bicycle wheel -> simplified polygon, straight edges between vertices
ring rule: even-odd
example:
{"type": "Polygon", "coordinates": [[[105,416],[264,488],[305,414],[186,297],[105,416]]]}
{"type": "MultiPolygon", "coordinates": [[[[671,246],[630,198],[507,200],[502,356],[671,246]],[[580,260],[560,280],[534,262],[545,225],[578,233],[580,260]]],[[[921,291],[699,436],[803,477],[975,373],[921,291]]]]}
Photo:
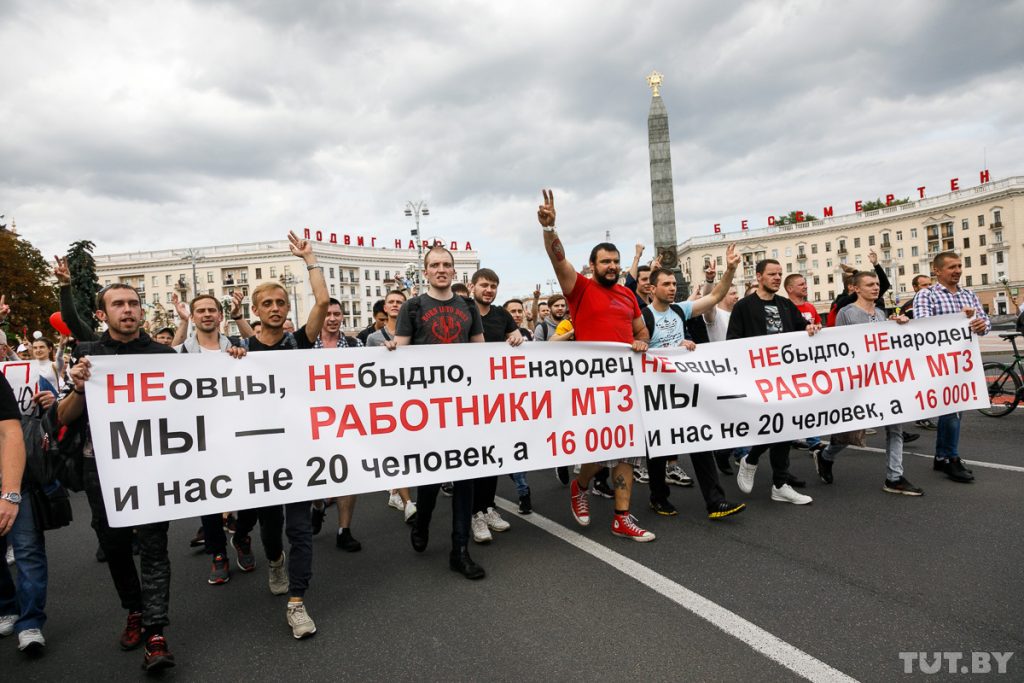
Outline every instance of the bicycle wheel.
{"type": "Polygon", "coordinates": [[[1021,380],[1013,371],[1011,367],[997,361],[990,361],[983,364],[990,401],[990,407],[979,409],[982,414],[991,417],[1001,417],[1013,411],[1019,401],[1021,380]]]}

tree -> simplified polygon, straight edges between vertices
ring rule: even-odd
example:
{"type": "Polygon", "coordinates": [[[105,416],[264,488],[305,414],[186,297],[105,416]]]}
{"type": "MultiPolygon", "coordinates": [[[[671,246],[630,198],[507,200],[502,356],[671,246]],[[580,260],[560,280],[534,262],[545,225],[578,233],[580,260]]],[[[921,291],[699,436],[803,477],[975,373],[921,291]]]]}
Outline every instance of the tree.
{"type": "Polygon", "coordinates": [[[887,205],[885,201],[880,198],[862,203],[862,211],[869,211],[887,207],[888,206],[894,206],[909,203],[910,201],[909,196],[902,199],[894,199],[887,205]]]}
{"type": "Polygon", "coordinates": [[[791,225],[800,222],[816,221],[818,218],[811,214],[803,214],[799,221],[797,215],[799,212],[794,210],[777,218],[775,224],[778,225],[791,225]]]}
{"type": "Polygon", "coordinates": [[[72,296],[77,312],[82,319],[92,324],[93,329],[97,328],[99,323],[95,316],[95,297],[100,288],[95,268],[95,261],[92,254],[95,244],[87,239],[71,243],[67,256],[68,267],[71,275],[71,284],[72,296]]]}
{"type": "Polygon", "coordinates": [[[50,326],[49,317],[59,309],[55,292],[51,284],[51,269],[48,261],[32,244],[4,227],[0,229],[0,294],[4,295],[12,311],[4,326],[8,334],[14,334],[29,340],[33,331],[38,330],[52,338],[59,334],[50,326]]]}

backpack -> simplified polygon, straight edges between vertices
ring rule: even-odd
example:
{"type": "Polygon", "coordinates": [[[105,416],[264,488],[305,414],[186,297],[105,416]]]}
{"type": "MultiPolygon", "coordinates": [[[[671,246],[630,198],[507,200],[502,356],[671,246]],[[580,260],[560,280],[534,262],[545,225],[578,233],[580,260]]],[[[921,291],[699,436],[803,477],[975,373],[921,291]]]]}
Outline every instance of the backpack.
{"type": "MultiPolygon", "coordinates": [[[[655,324],[655,319],[651,307],[646,307],[640,310],[650,337],[653,337],[655,324]]],[[[685,325],[687,319],[683,310],[677,303],[671,303],[669,306],[672,311],[678,315],[685,325]]]]}
{"type": "Polygon", "coordinates": [[[22,417],[22,427],[25,439],[26,451],[26,478],[35,485],[41,487],[56,480],[72,491],[84,491],[84,474],[83,449],[85,441],[85,432],[82,419],[66,426],[58,425],[56,402],[51,408],[43,413],[41,417],[29,416],[22,417]]]}

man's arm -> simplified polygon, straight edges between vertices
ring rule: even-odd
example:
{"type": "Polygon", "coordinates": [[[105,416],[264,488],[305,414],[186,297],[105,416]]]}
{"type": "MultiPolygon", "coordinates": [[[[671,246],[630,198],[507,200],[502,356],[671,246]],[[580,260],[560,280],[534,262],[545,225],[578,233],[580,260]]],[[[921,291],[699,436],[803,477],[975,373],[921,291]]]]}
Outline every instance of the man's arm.
{"type": "Polygon", "coordinates": [[[188,332],[191,315],[189,304],[180,300],[177,293],[172,293],[172,303],[180,318],[180,323],[176,329],[171,345],[172,347],[176,347],[184,343],[188,332]]]}
{"type": "Polygon", "coordinates": [[[80,341],[95,341],[99,338],[91,324],[80,317],[73,300],[72,293],[70,272],[65,258],[55,257],[56,263],[54,270],[54,275],[59,285],[59,293],[61,317],[74,337],[80,341]]]}
{"type": "Polygon", "coordinates": [[[321,331],[326,317],[329,301],[329,295],[322,267],[317,265],[317,261],[312,244],[309,240],[299,238],[292,230],[288,236],[290,249],[293,255],[300,257],[306,265],[310,284],[315,299],[315,303],[310,312],[305,325],[306,335],[310,342],[314,342],[321,331]]]}
{"type": "MultiPolygon", "coordinates": [[[[25,464],[25,449],[20,420],[15,419],[0,420],[0,479],[2,479],[2,492],[7,493],[11,492],[20,493],[22,480],[25,464]]],[[[0,536],[6,535],[11,529],[18,513],[18,505],[0,499],[0,536]]],[[[9,387],[5,388],[10,391],[9,387]]]]}
{"type": "Polygon", "coordinates": [[[577,273],[571,264],[566,258],[564,247],[555,230],[556,213],[553,198],[553,191],[543,189],[544,203],[538,207],[538,220],[545,229],[543,234],[545,248],[553,267],[563,293],[566,297],[570,296],[576,283],[577,273]]]}
{"type": "Polygon", "coordinates": [[[539,301],[541,293],[539,289],[535,289],[533,293],[532,306],[532,310],[530,320],[535,326],[539,321],[538,317],[539,305],[539,301]]]}
{"type": "Polygon", "coordinates": [[[633,319],[632,326],[634,341],[632,345],[632,350],[640,352],[648,350],[648,345],[650,338],[647,328],[642,316],[638,316],[633,319]]]}
{"type": "Polygon", "coordinates": [[[236,323],[241,338],[246,339],[251,337],[255,334],[247,319],[242,315],[242,306],[243,296],[240,290],[236,290],[232,295],[232,307],[229,313],[230,319],[236,323]]]}
{"type": "MultiPolygon", "coordinates": [[[[635,255],[631,265],[627,273],[636,281],[638,277],[638,271],[639,265],[644,249],[644,245],[640,242],[638,242],[635,247],[635,255]]],[[[633,289],[635,292],[635,287],[633,289]]]]}
{"type": "Polygon", "coordinates": [[[722,278],[709,294],[701,297],[693,302],[691,317],[695,317],[715,308],[725,297],[732,285],[734,275],[741,258],[736,252],[734,244],[730,244],[727,249],[726,256],[727,266],[722,278]]]}

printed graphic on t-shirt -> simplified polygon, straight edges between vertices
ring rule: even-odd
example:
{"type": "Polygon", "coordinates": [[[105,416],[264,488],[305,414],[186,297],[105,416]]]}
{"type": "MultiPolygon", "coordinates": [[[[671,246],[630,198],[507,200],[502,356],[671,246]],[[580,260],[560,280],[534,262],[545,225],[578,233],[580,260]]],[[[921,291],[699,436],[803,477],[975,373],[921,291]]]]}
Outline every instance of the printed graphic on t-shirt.
{"type": "Polygon", "coordinates": [[[771,304],[764,305],[767,329],[767,334],[779,334],[783,332],[783,327],[780,312],[778,306],[771,304]]]}
{"type": "Polygon", "coordinates": [[[425,311],[421,318],[421,326],[429,330],[436,343],[445,344],[457,342],[460,338],[464,329],[468,329],[470,322],[470,315],[465,311],[450,305],[441,305],[425,311]]]}

